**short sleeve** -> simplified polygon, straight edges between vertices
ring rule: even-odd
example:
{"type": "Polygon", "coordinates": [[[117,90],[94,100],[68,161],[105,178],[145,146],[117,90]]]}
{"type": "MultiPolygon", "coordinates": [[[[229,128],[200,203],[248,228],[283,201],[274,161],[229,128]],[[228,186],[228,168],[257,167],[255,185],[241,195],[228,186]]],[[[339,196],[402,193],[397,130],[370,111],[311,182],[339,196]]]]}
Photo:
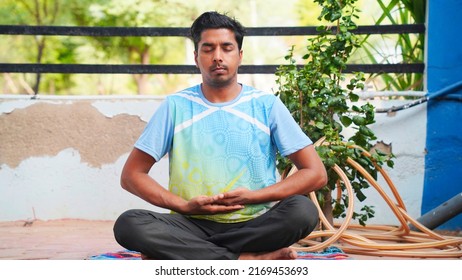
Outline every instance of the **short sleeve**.
{"type": "Polygon", "coordinates": [[[153,115],[139,138],[135,144],[135,148],[139,149],[146,153],[150,155],[158,162],[171,149],[174,129],[172,119],[170,112],[168,99],[166,99],[159,107],[153,115]]]}
{"type": "Polygon", "coordinates": [[[282,156],[287,156],[304,148],[307,146],[312,144],[312,140],[302,131],[300,127],[295,121],[289,111],[279,98],[276,98],[270,113],[270,118],[269,116],[272,139],[279,151],[282,156]]]}

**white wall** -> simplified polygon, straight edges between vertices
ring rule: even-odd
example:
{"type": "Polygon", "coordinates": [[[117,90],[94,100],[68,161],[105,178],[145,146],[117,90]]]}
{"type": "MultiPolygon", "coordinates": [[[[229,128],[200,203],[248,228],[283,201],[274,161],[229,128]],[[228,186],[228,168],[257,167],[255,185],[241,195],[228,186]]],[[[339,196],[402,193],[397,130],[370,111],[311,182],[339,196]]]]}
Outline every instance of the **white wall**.
{"type": "MultiPolygon", "coordinates": [[[[392,145],[392,153],[397,157],[393,160],[395,164],[393,169],[384,166],[385,171],[389,174],[394,184],[403,200],[408,212],[412,217],[417,218],[421,216],[421,208],[424,179],[426,131],[426,105],[424,104],[407,109],[399,111],[392,115],[384,114],[376,114],[376,123],[371,127],[379,140],[392,145]]],[[[376,216],[370,223],[379,224],[398,224],[398,221],[390,210],[388,206],[375,189],[371,188],[366,192],[367,199],[365,204],[375,206],[376,216]]],[[[393,106],[399,106],[407,103],[410,101],[374,101],[373,103],[376,108],[389,108],[393,106]]],[[[394,198],[383,178],[380,178],[379,183],[391,198],[394,198]]],[[[357,209],[363,204],[358,203],[357,209]]]]}

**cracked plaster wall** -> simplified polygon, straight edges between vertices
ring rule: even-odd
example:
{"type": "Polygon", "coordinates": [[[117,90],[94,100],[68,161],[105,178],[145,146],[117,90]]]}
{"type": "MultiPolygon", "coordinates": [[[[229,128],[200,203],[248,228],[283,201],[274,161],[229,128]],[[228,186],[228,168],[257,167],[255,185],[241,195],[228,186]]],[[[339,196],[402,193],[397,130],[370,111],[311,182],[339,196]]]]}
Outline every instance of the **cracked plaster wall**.
{"type": "MultiPolygon", "coordinates": [[[[160,103],[160,100],[36,100],[17,99],[19,100],[0,100],[0,221],[39,219],[80,218],[91,219],[113,219],[124,210],[133,207],[150,207],[145,203],[120,189],[119,176],[125,160],[150,117],[160,103]]],[[[166,173],[168,167],[165,162],[153,168],[153,176],[165,184],[166,173]]]]}
{"type": "Polygon", "coordinates": [[[15,168],[23,161],[31,157],[54,157],[61,151],[72,147],[79,152],[82,161],[93,167],[100,167],[104,164],[114,163],[122,154],[129,152],[134,142],[143,129],[145,123],[137,116],[128,115],[126,113],[107,118],[88,102],[75,102],[67,104],[57,104],[40,102],[21,109],[17,109],[9,113],[0,116],[0,138],[1,142],[0,149],[0,163],[15,168]]]}

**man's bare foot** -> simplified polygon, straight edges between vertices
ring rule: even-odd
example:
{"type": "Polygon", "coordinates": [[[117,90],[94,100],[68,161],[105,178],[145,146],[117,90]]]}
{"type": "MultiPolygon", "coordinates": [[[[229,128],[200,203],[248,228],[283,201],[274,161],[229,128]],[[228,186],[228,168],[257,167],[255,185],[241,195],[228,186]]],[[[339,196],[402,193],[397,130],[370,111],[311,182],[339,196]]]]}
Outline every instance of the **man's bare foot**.
{"type": "Polygon", "coordinates": [[[258,253],[243,253],[239,256],[239,260],[289,260],[296,259],[297,255],[296,251],[290,248],[283,248],[272,252],[258,253]]]}
{"type": "Polygon", "coordinates": [[[153,259],[142,253],[140,253],[140,256],[142,260],[153,260],[153,259]]]}

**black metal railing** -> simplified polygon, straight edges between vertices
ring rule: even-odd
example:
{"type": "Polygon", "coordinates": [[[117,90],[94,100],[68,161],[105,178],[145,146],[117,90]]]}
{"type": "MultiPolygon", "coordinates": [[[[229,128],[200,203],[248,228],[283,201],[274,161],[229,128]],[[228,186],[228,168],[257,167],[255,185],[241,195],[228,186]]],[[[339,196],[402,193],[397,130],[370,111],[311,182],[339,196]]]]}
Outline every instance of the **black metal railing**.
{"type": "MultiPolygon", "coordinates": [[[[199,74],[198,69],[193,65],[176,65],[154,64],[147,65],[135,64],[125,65],[117,64],[45,64],[23,63],[0,63],[0,73],[84,73],[95,74],[99,73],[126,74],[199,74]]],[[[129,36],[133,37],[142,36],[165,37],[189,37],[189,28],[177,27],[159,27],[145,28],[123,27],[92,27],[48,26],[0,25],[0,35],[82,36],[129,36]]],[[[403,64],[348,64],[344,72],[349,73],[359,71],[366,73],[424,73],[425,64],[421,63],[403,64]]],[[[259,27],[247,28],[247,36],[308,36],[317,34],[316,27],[259,27]]],[[[413,33],[420,34],[425,33],[425,24],[409,24],[407,25],[385,25],[359,26],[354,34],[409,34],[413,33]]],[[[241,65],[238,73],[249,74],[274,74],[279,65],[241,65]]]]}

